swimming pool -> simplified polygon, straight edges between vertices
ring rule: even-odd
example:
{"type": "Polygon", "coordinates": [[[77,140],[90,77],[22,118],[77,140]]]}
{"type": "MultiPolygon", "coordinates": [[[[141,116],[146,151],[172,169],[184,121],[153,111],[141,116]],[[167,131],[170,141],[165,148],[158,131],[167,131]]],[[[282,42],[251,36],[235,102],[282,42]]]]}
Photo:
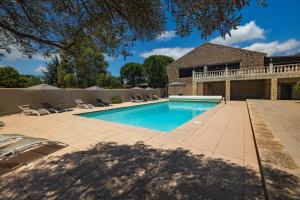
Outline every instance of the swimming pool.
{"type": "Polygon", "coordinates": [[[176,128],[195,117],[201,114],[214,107],[218,103],[210,102],[179,102],[174,101],[170,102],[165,102],[149,104],[145,104],[141,105],[107,110],[95,112],[79,114],[80,116],[84,117],[97,119],[106,121],[113,122],[140,127],[162,131],[167,132],[171,131],[176,128]]]}

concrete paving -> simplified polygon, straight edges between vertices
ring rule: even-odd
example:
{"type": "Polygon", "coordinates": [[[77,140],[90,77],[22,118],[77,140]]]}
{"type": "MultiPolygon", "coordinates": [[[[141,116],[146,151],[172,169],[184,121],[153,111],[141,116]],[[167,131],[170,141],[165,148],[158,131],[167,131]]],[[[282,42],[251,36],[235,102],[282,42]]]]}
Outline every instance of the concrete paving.
{"type": "MultiPolygon", "coordinates": [[[[42,199],[116,199],[157,199],[161,198],[178,199],[264,199],[260,174],[251,127],[246,104],[245,102],[231,102],[221,104],[168,133],[81,117],[72,114],[89,111],[77,109],[71,112],[39,117],[35,116],[13,115],[0,118],[7,124],[0,133],[19,133],[35,137],[40,137],[63,142],[69,146],[43,158],[33,162],[1,177],[1,192],[2,198],[9,199],[19,198],[42,199]]],[[[112,106],[113,108],[136,105],[132,103],[124,103],[112,106]]],[[[108,108],[96,108],[91,111],[107,109],[108,108]]]]}
{"type": "Polygon", "coordinates": [[[300,101],[262,101],[256,100],[255,102],[257,109],[265,121],[271,129],[274,135],[278,138],[280,142],[294,159],[300,167],[300,101]]]}

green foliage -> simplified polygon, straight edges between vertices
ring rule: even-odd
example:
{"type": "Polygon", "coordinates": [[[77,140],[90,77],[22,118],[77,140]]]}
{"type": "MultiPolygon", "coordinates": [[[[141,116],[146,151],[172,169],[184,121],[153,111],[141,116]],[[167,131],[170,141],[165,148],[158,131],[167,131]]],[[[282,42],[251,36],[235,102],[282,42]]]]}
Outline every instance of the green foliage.
{"type": "Polygon", "coordinates": [[[0,67],[0,87],[7,88],[15,88],[24,87],[25,80],[21,78],[21,77],[17,70],[11,67],[0,67]]]}
{"type": "Polygon", "coordinates": [[[70,88],[74,87],[76,84],[76,79],[74,74],[73,73],[69,73],[65,75],[64,75],[63,79],[64,85],[65,87],[70,88]]]}
{"type": "Polygon", "coordinates": [[[76,57],[69,57],[68,63],[74,68],[75,73],[77,77],[77,82],[79,87],[83,87],[83,88],[92,86],[96,84],[96,79],[98,74],[102,73],[106,73],[106,69],[108,66],[107,62],[104,59],[103,53],[99,51],[94,51],[91,47],[87,47],[85,46],[80,49],[77,49],[78,53],[76,57]]]}
{"type": "MultiPolygon", "coordinates": [[[[218,30],[223,37],[232,29],[237,27],[240,23],[241,19],[241,9],[249,5],[250,0],[220,1],[221,0],[199,1],[167,0],[112,1],[104,0],[82,1],[60,0],[38,1],[17,1],[1,0],[0,15],[1,20],[0,25],[1,30],[0,37],[0,45],[2,49],[9,51],[11,46],[15,46],[24,54],[30,56],[38,52],[42,52],[47,55],[59,51],[74,53],[74,48],[83,41],[88,42],[95,41],[95,50],[111,54],[117,54],[128,55],[128,48],[131,47],[133,42],[139,40],[153,40],[166,29],[166,20],[168,18],[174,21],[176,33],[182,36],[188,36],[194,30],[198,30],[202,38],[205,38],[218,30]]],[[[266,0],[258,0],[261,4],[265,5],[266,0]]]]}
{"type": "Polygon", "coordinates": [[[122,80],[124,84],[128,85],[131,87],[137,86],[139,84],[145,82],[144,75],[143,65],[138,63],[130,62],[122,66],[120,71],[121,79],[122,80]]]}
{"type": "Polygon", "coordinates": [[[20,78],[24,80],[24,83],[23,87],[29,87],[40,84],[42,83],[41,79],[39,77],[31,75],[19,75],[22,77],[20,78]]]}
{"type": "Polygon", "coordinates": [[[300,92],[300,81],[298,81],[294,87],[295,90],[300,92]]]}
{"type": "Polygon", "coordinates": [[[44,71],[43,74],[43,79],[45,83],[51,85],[58,86],[58,76],[57,78],[59,64],[60,64],[59,60],[57,56],[54,56],[47,64],[47,71],[44,71]]]}
{"type": "Polygon", "coordinates": [[[113,88],[122,88],[123,86],[122,82],[121,82],[120,78],[112,76],[110,73],[106,73],[106,74],[103,73],[98,75],[96,81],[96,85],[100,86],[99,87],[112,89],[113,88]]]}
{"type": "Polygon", "coordinates": [[[106,69],[108,65],[105,60],[102,52],[96,51],[92,48],[93,44],[86,43],[82,46],[76,48],[76,57],[72,54],[61,54],[61,61],[55,60],[48,64],[48,72],[45,73],[50,81],[51,82],[55,82],[57,79],[57,86],[64,87],[75,87],[84,88],[89,87],[95,85],[98,75],[102,73],[106,73],[106,69]]]}
{"type": "Polygon", "coordinates": [[[121,97],[117,95],[118,96],[113,96],[111,99],[111,100],[113,104],[117,104],[122,103],[122,98],[121,97]]]}
{"type": "Polygon", "coordinates": [[[159,87],[163,87],[168,83],[167,66],[175,60],[171,57],[160,55],[154,55],[152,56],[151,56],[146,59],[145,60],[143,64],[145,72],[147,82],[150,86],[155,88],[159,87]]]}
{"type": "Polygon", "coordinates": [[[42,82],[39,77],[38,77],[31,75],[23,75],[19,74],[17,70],[15,68],[11,67],[0,67],[0,87],[5,88],[19,88],[28,87],[42,83],[42,82]]]}

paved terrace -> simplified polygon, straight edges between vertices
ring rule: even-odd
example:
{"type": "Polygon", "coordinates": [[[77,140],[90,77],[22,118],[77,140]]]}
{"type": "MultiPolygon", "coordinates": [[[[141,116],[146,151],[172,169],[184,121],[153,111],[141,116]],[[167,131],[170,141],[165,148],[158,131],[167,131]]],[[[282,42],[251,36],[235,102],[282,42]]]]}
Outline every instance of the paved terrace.
{"type": "MultiPolygon", "coordinates": [[[[172,132],[168,133],[81,117],[72,114],[89,111],[76,109],[72,112],[39,117],[35,116],[11,115],[0,118],[7,124],[0,133],[21,133],[29,136],[46,138],[63,142],[70,146],[31,163],[1,177],[0,199],[140,199],[264,199],[261,180],[250,122],[245,102],[229,102],[225,105],[221,104],[206,113],[195,118],[172,132]]],[[[137,104],[129,103],[123,103],[112,107],[132,106],[137,104]]],[[[107,108],[96,108],[92,111],[106,109],[107,108]]]]}

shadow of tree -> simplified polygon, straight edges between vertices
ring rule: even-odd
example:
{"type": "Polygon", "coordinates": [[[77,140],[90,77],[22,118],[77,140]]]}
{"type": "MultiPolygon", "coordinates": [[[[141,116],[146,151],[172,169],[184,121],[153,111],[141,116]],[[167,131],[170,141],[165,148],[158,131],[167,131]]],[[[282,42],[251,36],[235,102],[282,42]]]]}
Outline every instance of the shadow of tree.
{"type": "MultiPolygon", "coordinates": [[[[206,157],[202,155],[194,155],[190,152],[183,149],[169,150],[155,149],[140,143],[133,145],[118,145],[115,143],[100,143],[88,150],[65,154],[58,159],[46,160],[42,160],[36,163],[33,168],[27,168],[1,178],[6,181],[1,181],[1,193],[5,199],[25,199],[29,197],[31,199],[231,199],[262,199],[264,198],[261,188],[261,181],[256,171],[219,159],[214,159],[206,157]]],[[[287,175],[280,180],[282,184],[290,189],[294,189],[294,183],[286,179],[291,178],[287,175]]],[[[286,190],[281,199],[288,199],[288,193],[286,190]]]]}

